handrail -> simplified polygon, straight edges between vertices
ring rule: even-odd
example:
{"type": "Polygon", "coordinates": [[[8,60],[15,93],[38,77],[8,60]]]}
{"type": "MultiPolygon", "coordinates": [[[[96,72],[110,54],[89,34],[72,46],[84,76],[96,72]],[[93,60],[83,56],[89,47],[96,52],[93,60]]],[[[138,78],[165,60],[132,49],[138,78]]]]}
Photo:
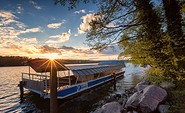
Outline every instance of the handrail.
{"type": "Polygon", "coordinates": [[[23,72],[22,74],[32,75],[39,76],[49,77],[51,77],[47,75],[35,74],[31,73],[27,73],[23,72]]]}

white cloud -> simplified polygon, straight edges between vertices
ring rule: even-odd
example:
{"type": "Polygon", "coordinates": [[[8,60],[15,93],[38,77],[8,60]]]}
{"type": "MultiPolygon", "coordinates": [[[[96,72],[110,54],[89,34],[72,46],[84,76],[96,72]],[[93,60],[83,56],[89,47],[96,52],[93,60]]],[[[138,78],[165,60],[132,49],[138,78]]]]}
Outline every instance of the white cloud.
{"type": "Polygon", "coordinates": [[[81,34],[82,34],[88,31],[89,29],[90,31],[91,25],[90,27],[90,22],[93,20],[95,20],[101,17],[97,15],[96,16],[93,14],[88,14],[86,15],[81,17],[82,21],[82,22],[79,27],[80,28],[76,28],[78,29],[78,33],[81,34]]]}
{"type": "Polygon", "coordinates": [[[0,24],[7,25],[11,23],[20,23],[14,19],[18,18],[11,12],[9,11],[0,10],[0,18],[1,16],[0,21],[1,19],[0,24]]]}
{"type": "Polygon", "coordinates": [[[17,30],[13,27],[9,27],[3,26],[5,27],[0,27],[0,36],[4,39],[14,38],[18,36],[16,35],[19,35],[19,30],[17,30]]]}
{"type": "Polygon", "coordinates": [[[7,25],[12,24],[13,24],[19,28],[22,29],[26,28],[25,27],[24,23],[18,21],[15,19],[18,19],[12,12],[8,11],[0,10],[0,25],[4,27],[7,25]]]}
{"type": "Polygon", "coordinates": [[[43,8],[42,7],[37,5],[38,6],[34,6],[35,8],[39,10],[43,8]]]}
{"type": "Polygon", "coordinates": [[[76,11],[73,13],[77,14],[82,13],[86,13],[85,9],[81,9],[83,10],[76,11]]]}
{"type": "Polygon", "coordinates": [[[22,38],[20,39],[22,43],[29,44],[37,44],[38,43],[37,38],[22,38]]]}
{"type": "Polygon", "coordinates": [[[29,3],[33,5],[35,9],[39,9],[38,10],[42,9],[42,7],[38,5],[35,1],[31,0],[29,0],[29,3]]]}
{"type": "Polygon", "coordinates": [[[52,28],[55,29],[60,27],[64,22],[59,22],[61,23],[52,23],[47,25],[48,28],[52,28]]]}
{"type": "Polygon", "coordinates": [[[43,31],[39,28],[30,28],[32,29],[28,29],[20,31],[20,33],[32,33],[37,32],[41,32],[43,31]]]}
{"type": "Polygon", "coordinates": [[[91,13],[92,13],[95,11],[93,10],[88,11],[91,13]]]}
{"type": "Polygon", "coordinates": [[[74,36],[78,36],[78,34],[74,34],[74,36]]]}
{"type": "Polygon", "coordinates": [[[56,38],[54,41],[54,39],[46,41],[45,43],[53,44],[65,42],[69,40],[71,35],[71,31],[69,28],[69,31],[61,34],[59,35],[50,36],[50,38],[56,38]]]}
{"type": "Polygon", "coordinates": [[[5,19],[16,18],[16,17],[12,12],[8,11],[0,10],[0,17],[5,18],[5,19]]]}
{"type": "Polygon", "coordinates": [[[21,11],[24,11],[23,7],[19,6],[18,6],[16,10],[16,12],[19,14],[23,12],[21,11]]]}

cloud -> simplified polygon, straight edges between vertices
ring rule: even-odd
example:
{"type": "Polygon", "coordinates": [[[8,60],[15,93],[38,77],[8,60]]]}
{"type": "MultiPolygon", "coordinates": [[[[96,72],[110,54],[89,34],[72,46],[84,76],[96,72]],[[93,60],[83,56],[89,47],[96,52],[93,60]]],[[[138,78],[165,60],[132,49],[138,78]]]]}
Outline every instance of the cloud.
{"type": "Polygon", "coordinates": [[[81,17],[82,21],[82,22],[79,27],[80,28],[76,28],[78,29],[78,33],[81,34],[82,34],[88,31],[89,29],[90,31],[91,25],[90,27],[90,22],[93,20],[95,20],[101,17],[97,15],[96,16],[93,14],[88,14],[86,15],[81,17]]]}
{"type": "Polygon", "coordinates": [[[33,38],[35,37],[31,38],[21,38],[22,42],[22,43],[29,44],[37,44],[38,43],[37,38],[33,38]]]}
{"type": "Polygon", "coordinates": [[[3,39],[3,40],[0,44],[0,46],[3,48],[0,48],[0,49],[3,53],[5,53],[3,52],[8,53],[8,55],[15,53],[14,54],[14,55],[25,54],[31,54],[31,53],[33,54],[38,52],[38,50],[34,47],[37,46],[37,42],[38,43],[36,38],[24,38],[14,37],[16,38],[11,38],[3,39]]]}
{"type": "Polygon", "coordinates": [[[17,13],[19,14],[23,12],[24,11],[23,7],[22,7],[19,5],[16,10],[17,13]]]}
{"type": "Polygon", "coordinates": [[[67,51],[71,51],[71,52],[79,54],[79,53],[82,54],[82,53],[85,54],[94,54],[95,52],[89,49],[78,49],[73,47],[65,46],[61,46],[60,49],[67,51]]]}
{"type": "Polygon", "coordinates": [[[74,36],[80,36],[78,34],[74,34],[74,36]]]}
{"type": "Polygon", "coordinates": [[[68,41],[71,35],[71,31],[69,28],[69,31],[61,34],[59,35],[50,36],[50,38],[55,38],[55,41],[54,39],[46,41],[45,43],[56,44],[56,43],[60,43],[68,41]]]}
{"type": "Polygon", "coordinates": [[[61,23],[52,23],[47,25],[48,28],[52,28],[55,29],[60,27],[64,22],[59,22],[61,23]]]}
{"type": "Polygon", "coordinates": [[[76,11],[73,13],[77,14],[82,13],[86,13],[85,9],[81,9],[83,10],[76,11]]]}
{"type": "Polygon", "coordinates": [[[52,53],[56,53],[61,54],[61,50],[55,47],[50,46],[46,45],[44,45],[42,46],[37,48],[39,49],[41,54],[52,53]]]}
{"type": "Polygon", "coordinates": [[[11,23],[20,23],[14,19],[18,18],[11,12],[9,11],[0,10],[0,21],[1,19],[0,24],[3,24],[1,25],[5,26],[11,23]]]}
{"type": "Polygon", "coordinates": [[[93,10],[88,11],[91,13],[92,13],[95,11],[93,10]]]}
{"type": "Polygon", "coordinates": [[[40,6],[34,6],[35,8],[39,10],[43,8],[40,6]]]}
{"type": "Polygon", "coordinates": [[[60,49],[69,50],[74,50],[76,48],[72,47],[66,46],[61,46],[60,49]]]}
{"type": "Polygon", "coordinates": [[[21,31],[19,32],[21,33],[32,33],[37,32],[41,32],[43,31],[39,28],[30,28],[32,29],[28,29],[21,31]]]}
{"type": "Polygon", "coordinates": [[[37,4],[34,0],[29,0],[29,3],[33,5],[35,9],[41,10],[43,8],[37,4]]]}
{"type": "Polygon", "coordinates": [[[115,46],[111,46],[107,48],[102,50],[102,51],[99,52],[106,55],[117,55],[122,52],[123,52],[123,49],[119,48],[119,46],[117,45],[113,45],[115,46]]]}
{"type": "Polygon", "coordinates": [[[5,19],[16,18],[16,17],[12,12],[8,11],[0,10],[0,17],[5,18],[5,19]]]}

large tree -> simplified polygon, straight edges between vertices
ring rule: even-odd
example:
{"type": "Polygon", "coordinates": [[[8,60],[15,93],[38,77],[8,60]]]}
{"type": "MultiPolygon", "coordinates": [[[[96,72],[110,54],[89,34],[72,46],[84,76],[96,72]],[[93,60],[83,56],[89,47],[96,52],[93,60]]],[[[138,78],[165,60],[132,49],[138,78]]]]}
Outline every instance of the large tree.
{"type": "Polygon", "coordinates": [[[99,10],[94,16],[97,17],[90,22],[91,29],[87,31],[87,41],[89,45],[94,49],[101,49],[111,45],[112,44],[119,43],[120,46],[124,48],[124,52],[119,55],[130,55],[134,63],[145,65],[149,65],[155,69],[159,69],[162,73],[162,75],[173,75],[173,77],[179,76],[183,76],[184,72],[184,58],[185,50],[184,48],[185,44],[182,27],[182,19],[180,11],[180,3],[176,0],[162,0],[163,6],[159,11],[150,0],[88,0],[54,0],[62,5],[68,4],[70,8],[75,8],[80,1],[85,3],[92,2],[98,4],[99,10]]]}

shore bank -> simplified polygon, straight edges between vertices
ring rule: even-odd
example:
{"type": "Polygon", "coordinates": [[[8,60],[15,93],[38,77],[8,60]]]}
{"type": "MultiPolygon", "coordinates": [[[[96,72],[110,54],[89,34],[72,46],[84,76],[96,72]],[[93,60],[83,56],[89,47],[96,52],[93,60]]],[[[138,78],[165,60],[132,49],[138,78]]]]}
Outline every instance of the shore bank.
{"type": "Polygon", "coordinates": [[[184,105],[185,99],[185,84],[184,86],[185,81],[177,81],[174,83],[167,82],[163,82],[157,85],[147,81],[141,81],[134,87],[128,90],[125,90],[121,93],[116,93],[112,95],[109,99],[105,100],[103,106],[95,110],[93,113],[152,113],[150,112],[159,113],[183,113],[185,110],[185,103],[184,105]]]}

